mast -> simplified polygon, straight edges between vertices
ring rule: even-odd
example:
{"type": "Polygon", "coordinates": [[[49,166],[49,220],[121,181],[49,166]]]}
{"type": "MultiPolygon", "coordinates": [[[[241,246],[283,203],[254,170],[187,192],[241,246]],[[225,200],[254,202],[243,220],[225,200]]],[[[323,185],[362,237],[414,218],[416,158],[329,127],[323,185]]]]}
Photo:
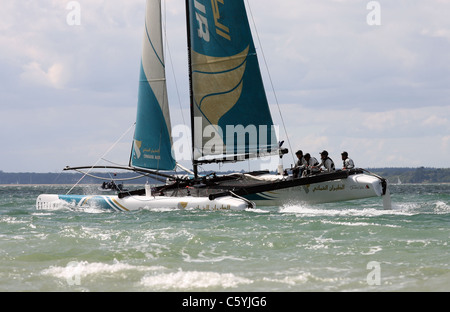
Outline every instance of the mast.
{"type": "Polygon", "coordinates": [[[191,50],[191,42],[190,17],[189,4],[189,0],[185,0],[186,12],[186,21],[187,35],[188,69],[189,83],[190,105],[191,132],[192,154],[192,161],[194,176],[194,180],[197,180],[198,176],[198,166],[197,161],[194,157],[194,101],[192,83],[192,73],[191,50]]]}

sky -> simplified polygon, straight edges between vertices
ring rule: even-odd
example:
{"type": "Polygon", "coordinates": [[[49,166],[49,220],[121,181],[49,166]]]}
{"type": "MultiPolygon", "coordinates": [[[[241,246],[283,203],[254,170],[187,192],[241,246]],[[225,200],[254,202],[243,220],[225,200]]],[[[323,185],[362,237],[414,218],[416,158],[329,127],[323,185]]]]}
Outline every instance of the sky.
{"type": "MultiPolygon", "coordinates": [[[[280,126],[280,137],[291,151],[302,150],[318,158],[321,151],[327,150],[339,169],[341,152],[346,150],[359,168],[388,167],[450,167],[450,22],[448,18],[450,0],[390,0],[378,1],[356,0],[284,0],[275,2],[270,0],[248,0],[251,24],[274,123],[280,126]]],[[[60,172],[67,165],[75,166],[111,163],[128,164],[136,111],[138,82],[144,27],[145,0],[82,0],[76,1],[54,0],[1,0],[0,16],[0,170],[7,172],[60,172]]],[[[167,75],[172,126],[178,130],[189,126],[189,105],[184,0],[164,0],[167,75]]],[[[276,169],[277,157],[255,163],[247,162],[222,166],[203,166],[205,170],[276,169]]],[[[177,148],[175,154],[182,165],[191,166],[185,152],[177,148]]],[[[283,165],[288,168],[294,160],[290,154],[283,158],[283,165]]],[[[175,130],[175,141],[180,142],[182,136],[175,130]]]]}

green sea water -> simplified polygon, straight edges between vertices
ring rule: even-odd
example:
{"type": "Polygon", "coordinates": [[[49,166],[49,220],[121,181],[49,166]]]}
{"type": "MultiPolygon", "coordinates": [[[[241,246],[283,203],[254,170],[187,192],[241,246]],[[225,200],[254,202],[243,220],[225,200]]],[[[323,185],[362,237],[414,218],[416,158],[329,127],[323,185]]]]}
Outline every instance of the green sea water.
{"type": "Polygon", "coordinates": [[[123,213],[105,211],[94,208],[77,210],[66,207],[53,210],[36,210],[35,198],[42,193],[66,193],[70,186],[0,186],[0,291],[160,291],[199,292],[222,291],[254,292],[341,291],[450,291],[450,184],[391,185],[393,210],[383,210],[381,198],[316,205],[297,205],[277,207],[262,207],[241,212],[185,210],[142,211],[123,213]]]}

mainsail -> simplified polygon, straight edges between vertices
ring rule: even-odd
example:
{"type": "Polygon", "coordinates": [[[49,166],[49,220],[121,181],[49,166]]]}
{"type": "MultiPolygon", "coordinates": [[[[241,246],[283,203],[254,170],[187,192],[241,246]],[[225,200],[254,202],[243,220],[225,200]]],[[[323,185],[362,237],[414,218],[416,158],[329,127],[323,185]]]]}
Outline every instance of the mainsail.
{"type": "Polygon", "coordinates": [[[167,93],[165,73],[165,65],[163,51],[163,45],[161,23],[161,0],[147,0],[147,8],[146,12],[142,59],[140,73],[136,127],[134,137],[130,164],[135,167],[159,170],[171,170],[175,168],[176,164],[173,154],[171,132],[171,127],[167,93]]]}
{"type": "Polygon", "coordinates": [[[188,22],[188,43],[190,51],[191,89],[191,109],[193,128],[193,163],[200,163],[222,161],[233,161],[277,153],[277,139],[265,92],[243,0],[187,0],[188,22]]]}

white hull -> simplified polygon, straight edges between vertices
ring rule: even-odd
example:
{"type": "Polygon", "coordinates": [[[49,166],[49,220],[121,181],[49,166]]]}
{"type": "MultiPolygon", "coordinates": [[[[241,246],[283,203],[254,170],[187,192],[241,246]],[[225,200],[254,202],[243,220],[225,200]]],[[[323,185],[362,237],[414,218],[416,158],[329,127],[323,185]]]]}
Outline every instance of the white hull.
{"type": "Polygon", "coordinates": [[[249,174],[232,174],[235,178],[232,182],[233,184],[228,183],[225,188],[214,188],[204,187],[165,189],[164,192],[173,196],[185,196],[189,191],[193,196],[204,197],[211,196],[213,199],[216,195],[221,196],[227,194],[228,189],[254,203],[258,206],[278,206],[305,203],[313,204],[322,203],[354,200],[373,197],[383,197],[383,207],[390,210],[390,194],[385,180],[373,174],[369,174],[358,172],[346,175],[338,172],[330,174],[322,174],[294,179],[290,177],[280,175],[268,174],[251,175],[249,174]]]}
{"type": "Polygon", "coordinates": [[[42,194],[37,198],[36,205],[36,209],[56,209],[60,207],[68,206],[76,208],[88,208],[92,207],[101,209],[105,209],[117,211],[134,211],[146,209],[147,210],[174,209],[191,209],[214,210],[244,210],[252,206],[248,202],[241,199],[229,196],[221,197],[210,201],[207,197],[197,197],[187,196],[183,197],[151,196],[129,196],[124,198],[120,198],[115,195],[66,195],[42,194]]]}
{"type": "Polygon", "coordinates": [[[258,206],[276,206],[288,204],[303,203],[321,203],[343,201],[351,200],[374,197],[381,197],[383,194],[383,187],[380,179],[374,176],[366,174],[355,174],[343,179],[339,179],[323,182],[292,187],[248,195],[243,197],[245,197],[253,202],[258,206]]]}

